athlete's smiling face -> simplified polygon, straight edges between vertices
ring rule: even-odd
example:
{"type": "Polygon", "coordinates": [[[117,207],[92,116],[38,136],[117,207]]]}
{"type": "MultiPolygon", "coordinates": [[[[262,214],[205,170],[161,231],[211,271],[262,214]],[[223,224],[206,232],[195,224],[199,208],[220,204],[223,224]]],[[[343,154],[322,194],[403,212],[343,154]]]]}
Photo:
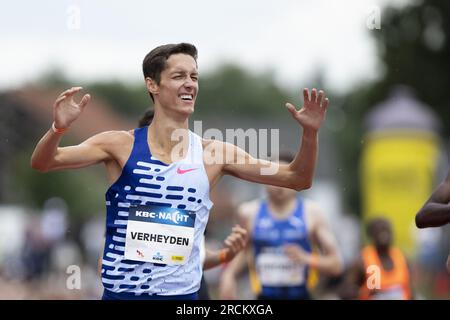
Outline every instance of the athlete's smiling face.
{"type": "Polygon", "coordinates": [[[166,111],[173,111],[186,115],[190,115],[194,110],[194,105],[199,88],[198,83],[198,73],[197,64],[192,56],[185,54],[173,54],[166,60],[166,68],[161,72],[160,83],[156,87],[156,92],[153,94],[155,98],[155,102],[159,103],[166,111]]]}

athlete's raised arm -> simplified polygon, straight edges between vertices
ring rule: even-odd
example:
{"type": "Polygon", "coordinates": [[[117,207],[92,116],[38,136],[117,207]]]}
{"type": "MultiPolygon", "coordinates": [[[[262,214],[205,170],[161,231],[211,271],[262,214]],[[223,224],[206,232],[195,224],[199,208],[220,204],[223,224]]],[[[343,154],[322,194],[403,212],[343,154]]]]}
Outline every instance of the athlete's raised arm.
{"type": "Polygon", "coordinates": [[[317,157],[318,141],[318,131],[324,119],[329,102],[323,91],[316,92],[316,89],[312,89],[310,97],[308,89],[304,89],[303,93],[304,97],[304,105],[298,112],[294,105],[287,103],[286,105],[293,117],[303,128],[303,132],[301,146],[293,161],[288,164],[279,164],[265,160],[255,159],[248,153],[236,146],[230,144],[224,143],[225,163],[222,168],[222,172],[248,181],[279,186],[294,189],[298,191],[310,188],[314,175],[317,157]]]}
{"type": "Polygon", "coordinates": [[[62,135],[81,114],[90,100],[90,94],[85,94],[79,103],[74,101],[74,95],[82,89],[81,87],[74,87],[60,94],[56,100],[53,107],[53,117],[54,121],[51,127],[38,143],[31,157],[31,166],[35,169],[44,172],[59,169],[78,168],[108,160],[110,156],[104,147],[108,140],[111,141],[111,132],[107,132],[96,135],[88,139],[84,142],[76,146],[63,147],[59,147],[62,135]]]}
{"type": "Polygon", "coordinates": [[[415,219],[416,224],[418,228],[437,227],[442,226],[450,222],[450,170],[446,178],[438,187],[433,193],[424,205],[418,212],[415,219]]]}

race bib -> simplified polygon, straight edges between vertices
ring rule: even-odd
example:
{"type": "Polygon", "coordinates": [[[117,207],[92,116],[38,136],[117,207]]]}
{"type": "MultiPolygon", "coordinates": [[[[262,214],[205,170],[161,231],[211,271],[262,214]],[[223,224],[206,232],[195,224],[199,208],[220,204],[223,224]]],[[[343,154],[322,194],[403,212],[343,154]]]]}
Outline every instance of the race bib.
{"type": "Polygon", "coordinates": [[[260,281],[263,286],[296,286],[303,285],[305,281],[305,265],[295,263],[286,255],[280,252],[266,252],[258,255],[256,259],[256,266],[260,281]]]}
{"type": "Polygon", "coordinates": [[[374,294],[370,296],[370,299],[377,300],[403,300],[405,299],[402,287],[398,286],[393,287],[382,290],[377,290],[374,294]]]}
{"type": "Polygon", "coordinates": [[[125,259],[172,265],[184,264],[189,258],[193,247],[194,235],[195,213],[190,211],[179,209],[150,205],[152,206],[144,206],[130,207],[126,236],[125,251],[125,259]]]}

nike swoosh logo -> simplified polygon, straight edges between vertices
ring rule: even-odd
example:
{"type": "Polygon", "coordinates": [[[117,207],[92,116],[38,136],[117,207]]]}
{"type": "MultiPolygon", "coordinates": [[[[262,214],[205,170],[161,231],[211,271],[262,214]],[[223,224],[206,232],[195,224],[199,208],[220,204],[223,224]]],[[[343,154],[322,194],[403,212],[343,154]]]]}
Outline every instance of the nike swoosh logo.
{"type": "Polygon", "coordinates": [[[198,168],[193,168],[182,170],[184,169],[178,168],[177,169],[177,173],[179,174],[183,174],[197,169],[198,168]]]}

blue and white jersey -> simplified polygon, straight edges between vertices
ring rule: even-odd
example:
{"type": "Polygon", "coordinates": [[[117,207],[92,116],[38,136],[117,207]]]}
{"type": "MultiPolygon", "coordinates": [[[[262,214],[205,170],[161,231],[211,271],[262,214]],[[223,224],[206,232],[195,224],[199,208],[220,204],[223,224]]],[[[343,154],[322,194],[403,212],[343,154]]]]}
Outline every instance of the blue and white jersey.
{"type": "Polygon", "coordinates": [[[105,247],[103,255],[102,280],[104,288],[118,297],[127,299],[142,298],[148,295],[160,295],[167,296],[192,294],[199,290],[202,271],[200,260],[200,246],[212,204],[209,198],[209,182],[203,163],[203,150],[201,138],[189,130],[189,149],[186,158],[168,165],[151,156],[147,140],[148,126],[134,130],[135,138],[133,148],[119,178],[106,192],[106,206],[107,210],[105,247]]]}
{"type": "Polygon", "coordinates": [[[284,219],[278,219],[271,214],[267,202],[263,201],[257,214],[253,225],[252,238],[255,270],[261,289],[260,296],[265,298],[274,299],[300,299],[308,297],[307,285],[307,280],[309,269],[307,265],[298,264],[293,262],[284,252],[283,246],[287,244],[295,244],[301,247],[308,252],[312,251],[308,235],[308,230],[305,218],[303,201],[298,197],[294,212],[284,219]]]}

